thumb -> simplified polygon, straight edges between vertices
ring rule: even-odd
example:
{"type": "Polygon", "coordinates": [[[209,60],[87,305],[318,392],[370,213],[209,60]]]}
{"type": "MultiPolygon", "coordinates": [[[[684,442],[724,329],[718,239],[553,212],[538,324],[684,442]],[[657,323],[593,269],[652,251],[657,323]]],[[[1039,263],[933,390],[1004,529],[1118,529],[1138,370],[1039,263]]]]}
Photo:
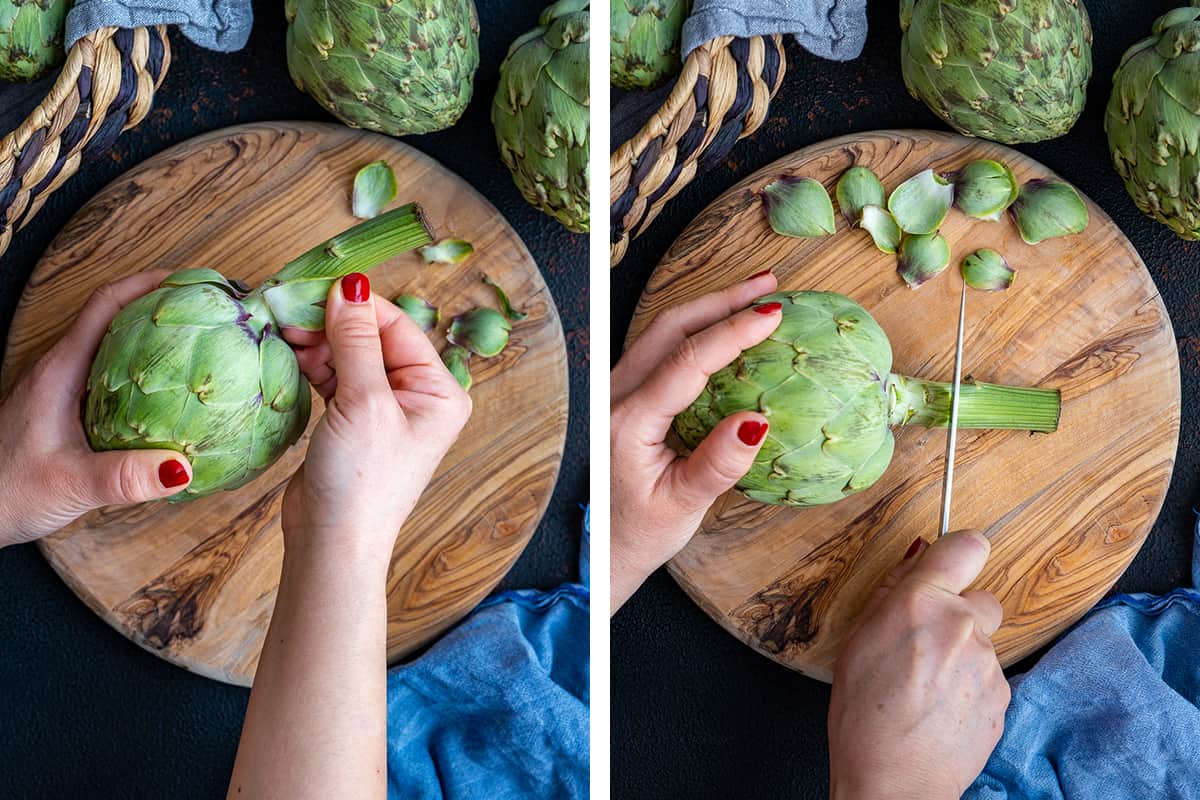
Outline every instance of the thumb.
{"type": "Polygon", "coordinates": [[[333,367],[337,380],[337,395],[345,397],[345,392],[356,394],[381,390],[390,391],[383,358],[379,327],[368,278],[360,273],[352,273],[335,282],[328,297],[326,308],[326,334],[329,344],[333,367]]]}
{"type": "Polygon", "coordinates": [[[693,509],[706,509],[720,495],[732,488],[749,471],[768,433],[768,423],[762,414],[750,412],[739,412],[723,419],[705,438],[688,457],[675,461],[671,467],[672,487],[679,501],[693,509]]]}
{"type": "Polygon", "coordinates": [[[192,469],[187,459],[174,450],[141,450],[109,451],[88,455],[84,472],[86,476],[84,484],[79,488],[80,500],[90,508],[108,505],[121,505],[144,502],[169,497],[184,489],[192,480],[192,469]]]}
{"type": "Polygon", "coordinates": [[[933,542],[912,567],[902,583],[919,582],[934,586],[954,594],[961,594],[983,570],[990,552],[990,541],[977,531],[959,531],[949,533],[933,542]]]}

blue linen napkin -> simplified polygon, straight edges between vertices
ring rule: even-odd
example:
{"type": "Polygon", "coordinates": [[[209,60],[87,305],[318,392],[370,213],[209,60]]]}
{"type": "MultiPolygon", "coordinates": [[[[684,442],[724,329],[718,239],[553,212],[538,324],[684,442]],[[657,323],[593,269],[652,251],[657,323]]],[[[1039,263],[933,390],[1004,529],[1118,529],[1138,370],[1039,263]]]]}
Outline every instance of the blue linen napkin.
{"type": "Polygon", "coordinates": [[[194,44],[217,51],[228,52],[239,50],[247,43],[253,21],[253,14],[250,0],[77,0],[66,18],[66,44],[68,48],[85,35],[102,27],[132,28],[159,25],[176,25],[194,44]]]}
{"type": "Polygon", "coordinates": [[[581,553],[582,583],[566,584],[548,592],[521,590],[502,593],[487,599],[471,615],[414,662],[393,669],[387,678],[389,799],[395,800],[473,799],[508,800],[588,798],[589,784],[589,590],[587,584],[588,533],[585,529],[581,553]]]}
{"type": "MultiPolygon", "coordinates": [[[[1161,596],[1142,594],[1117,595],[1102,602],[1053,647],[1029,673],[1011,679],[1012,701],[1006,716],[1004,735],[982,774],[963,796],[969,800],[1158,800],[1200,797],[1200,591],[1184,587],[1161,596]]],[[[1193,547],[1193,585],[1200,586],[1200,524],[1193,547]]]]}
{"type": "Polygon", "coordinates": [[[753,36],[777,34],[794,34],[799,43],[815,55],[834,60],[845,61],[855,59],[862,51],[867,35],[866,0],[695,0],[691,15],[685,23],[682,32],[684,57],[699,45],[714,38],[727,35],[747,38],[753,36]]]}

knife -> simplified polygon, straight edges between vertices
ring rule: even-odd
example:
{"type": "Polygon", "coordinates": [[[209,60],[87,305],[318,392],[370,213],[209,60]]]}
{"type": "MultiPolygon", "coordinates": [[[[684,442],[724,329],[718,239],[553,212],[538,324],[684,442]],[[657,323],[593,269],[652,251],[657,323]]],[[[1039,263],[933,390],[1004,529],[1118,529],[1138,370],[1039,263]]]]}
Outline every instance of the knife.
{"type": "Polygon", "coordinates": [[[943,492],[939,538],[949,532],[950,515],[959,411],[959,395],[961,386],[965,320],[966,284],[964,280],[961,293],[955,356],[950,419],[949,423],[943,487],[943,492]]]}

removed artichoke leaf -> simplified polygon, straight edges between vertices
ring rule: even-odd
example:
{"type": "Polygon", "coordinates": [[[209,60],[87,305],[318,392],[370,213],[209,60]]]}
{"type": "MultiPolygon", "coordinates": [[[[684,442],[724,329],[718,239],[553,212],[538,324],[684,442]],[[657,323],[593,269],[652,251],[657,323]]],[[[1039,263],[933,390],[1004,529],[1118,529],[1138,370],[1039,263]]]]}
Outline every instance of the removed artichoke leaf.
{"type": "Polygon", "coordinates": [[[437,326],[440,320],[440,312],[437,308],[419,296],[408,294],[401,294],[394,298],[394,303],[402,310],[426,333],[433,331],[437,326]]]}
{"type": "Polygon", "coordinates": [[[897,223],[904,232],[918,235],[934,234],[940,227],[954,200],[954,186],[930,169],[926,169],[905,181],[893,191],[887,202],[887,207],[897,223]]]}
{"type": "Polygon", "coordinates": [[[431,245],[421,248],[420,253],[427,264],[437,263],[452,264],[460,264],[473,254],[474,249],[472,244],[462,239],[456,238],[448,238],[431,245]]]}
{"type": "Polygon", "coordinates": [[[814,179],[789,176],[783,176],[765,186],[761,195],[771,228],[780,235],[798,238],[817,238],[832,235],[836,228],[832,202],[823,184],[814,179]]]}
{"type": "Polygon", "coordinates": [[[881,207],[885,205],[886,195],[883,185],[870,169],[860,166],[853,166],[844,172],[838,181],[835,191],[838,207],[848,223],[852,225],[858,224],[863,214],[863,209],[869,206],[881,207]]]}
{"type": "Polygon", "coordinates": [[[1004,257],[995,250],[984,248],[972,253],[964,258],[960,267],[965,282],[972,288],[985,291],[1006,291],[1012,284],[1016,274],[1004,257]]]}
{"type": "Polygon", "coordinates": [[[1035,179],[1025,183],[1010,209],[1022,238],[1027,244],[1037,244],[1048,239],[1081,233],[1087,228],[1089,218],[1086,206],[1074,187],[1062,181],[1035,179]]]}
{"type": "Polygon", "coordinates": [[[528,314],[518,310],[513,307],[508,297],[499,284],[492,280],[485,272],[482,276],[482,282],[494,289],[499,304],[505,316],[512,321],[520,321],[526,319],[528,314]]]}
{"type": "Polygon", "coordinates": [[[451,345],[444,349],[441,355],[444,364],[463,389],[469,391],[473,383],[469,368],[470,353],[466,348],[456,345],[451,345]]]}
{"type": "Polygon", "coordinates": [[[862,209],[858,224],[862,228],[870,233],[877,248],[882,252],[894,255],[904,235],[890,212],[880,206],[874,205],[868,205],[862,209]]]}
{"type": "Polygon", "coordinates": [[[1006,165],[990,160],[975,160],[954,174],[945,176],[954,184],[954,205],[969,217],[989,221],[999,220],[1005,211],[1017,198],[1020,188],[1011,170],[1006,165]]]}
{"type": "Polygon", "coordinates": [[[905,236],[899,246],[899,273],[910,288],[915,289],[931,278],[939,274],[947,268],[950,262],[950,248],[945,238],[936,233],[905,236]]]}
{"type": "Polygon", "coordinates": [[[395,173],[385,161],[379,160],[362,167],[357,173],[354,180],[352,200],[352,208],[354,216],[360,219],[369,219],[376,216],[395,200],[398,189],[395,173]]]}
{"type": "Polygon", "coordinates": [[[501,312],[485,307],[477,307],[454,317],[446,337],[450,343],[464,347],[475,354],[484,357],[495,357],[508,345],[511,323],[501,312]]]}

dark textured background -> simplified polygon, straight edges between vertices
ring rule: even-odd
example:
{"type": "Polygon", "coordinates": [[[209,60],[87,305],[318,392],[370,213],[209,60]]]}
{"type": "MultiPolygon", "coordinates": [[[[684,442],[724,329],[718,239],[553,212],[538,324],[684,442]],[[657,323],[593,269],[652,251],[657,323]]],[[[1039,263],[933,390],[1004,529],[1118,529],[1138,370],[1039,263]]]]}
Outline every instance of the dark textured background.
{"type": "MultiPolygon", "coordinates": [[[[249,692],[190,674],[133,646],[85,608],[49,568],[32,545],[0,550],[0,798],[223,798],[249,692]]],[[[481,23],[481,64],[470,109],[453,130],[406,140],[470,182],[499,208],[526,242],[550,286],[561,315],[569,353],[571,409],[566,455],[550,509],[529,547],[505,580],[504,587],[549,587],[574,578],[587,476],[587,237],[567,233],[556,222],[525,204],[498,156],[489,115],[499,65],[510,42],[537,23],[541,0],[477,0],[481,23]]],[[[165,148],[204,132],[239,123],[279,119],[329,120],[328,115],[290,83],[285,64],[283,2],[255,3],[256,23],[248,47],[236,54],[207,53],[174,33],[172,63],[151,115],[139,127],[123,135],[111,154],[85,167],[58,192],[0,260],[0,331],[6,331],[23,287],[41,252],[78,208],[117,175],[165,148]]],[[[13,130],[44,87],[0,87],[0,133],[13,130]]]]}
{"type": "MultiPolygon", "coordinates": [[[[742,645],[694,606],[668,576],[660,570],[614,619],[612,634],[612,785],[614,798],[722,798],[823,798],[828,786],[825,724],[829,687],[789,671],[742,645]]],[[[1077,185],[1113,217],[1143,257],[1161,292],[1174,324],[1182,367],[1183,421],[1176,469],[1161,516],[1140,553],[1115,590],[1161,592],[1188,582],[1193,505],[1200,494],[1200,446],[1196,399],[1200,375],[1200,244],[1180,241],[1169,229],[1139,214],[1110,165],[1102,121],[1114,71],[1125,48],[1149,33],[1151,22],[1161,13],[1186,3],[1173,0],[1085,0],[1095,28],[1095,68],[1085,113],[1068,137],[1019,148],[1077,185]]],[[[783,155],[810,144],[855,131],[903,127],[944,128],[926,107],[909,96],[900,77],[897,4],[892,0],[871,1],[870,32],[864,55],[849,64],[821,61],[789,41],[787,77],[764,125],[754,137],[737,145],[723,167],[703,175],[677,197],[612,274],[612,353],[619,354],[637,299],[654,266],[691,219],[730,185],[783,155]]]]}

